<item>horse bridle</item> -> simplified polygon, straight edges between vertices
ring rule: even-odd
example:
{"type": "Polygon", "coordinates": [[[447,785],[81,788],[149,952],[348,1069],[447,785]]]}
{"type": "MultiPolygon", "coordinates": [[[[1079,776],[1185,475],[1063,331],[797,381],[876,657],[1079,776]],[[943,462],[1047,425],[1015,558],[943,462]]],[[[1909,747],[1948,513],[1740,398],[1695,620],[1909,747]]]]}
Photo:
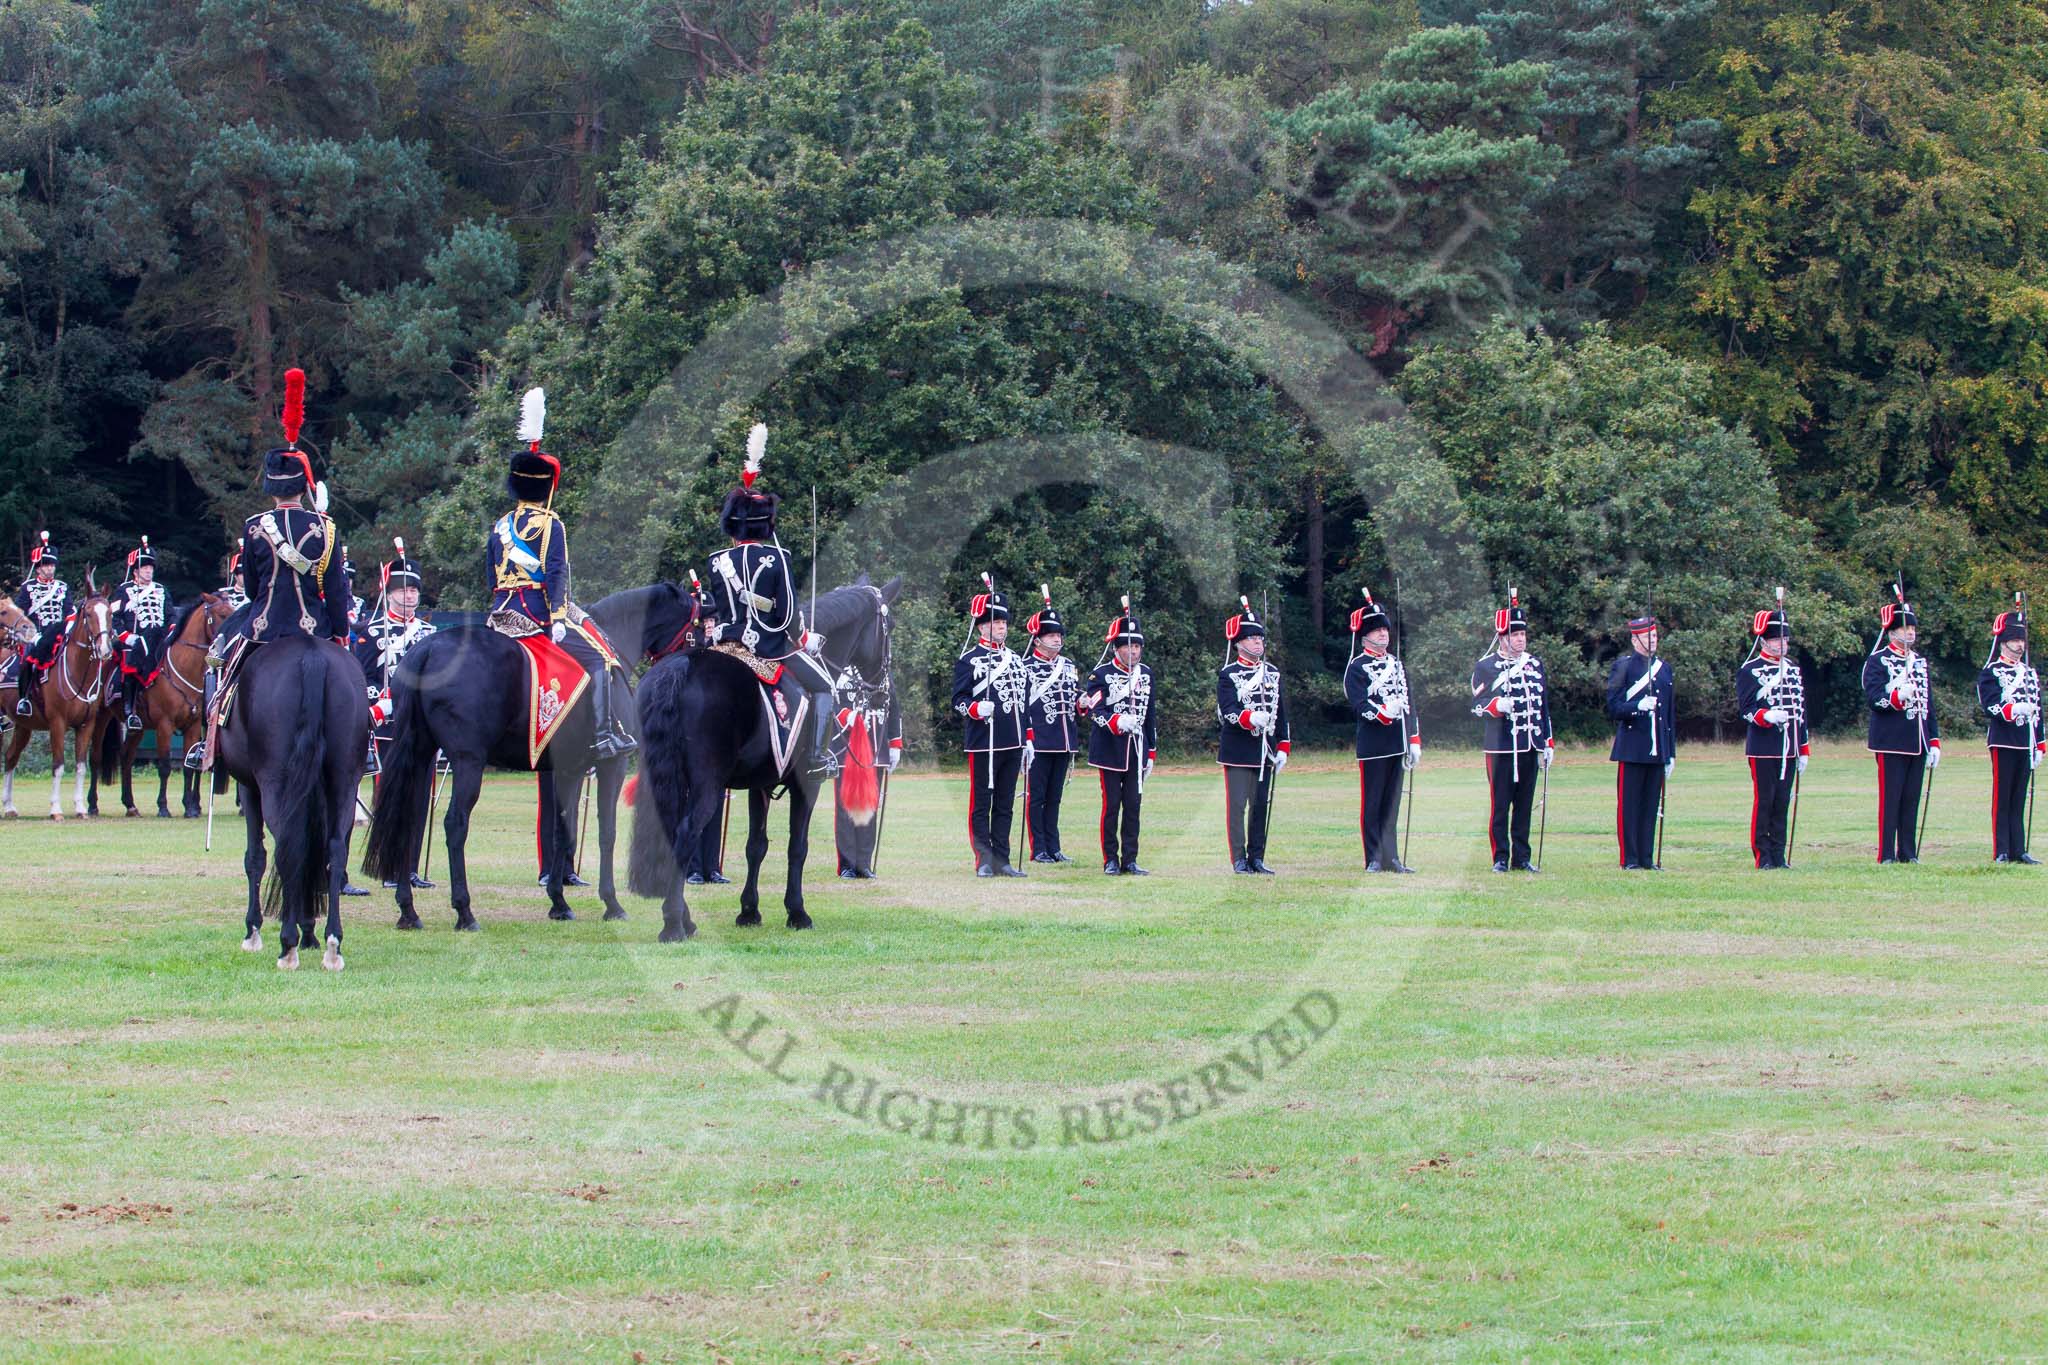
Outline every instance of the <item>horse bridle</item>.
{"type": "Polygon", "coordinates": [[[854,695],[844,699],[860,711],[882,710],[886,714],[893,695],[893,632],[890,627],[888,606],[879,589],[871,584],[864,584],[865,589],[874,597],[876,609],[873,624],[883,637],[881,679],[878,683],[870,683],[852,657],[853,650],[840,674],[851,679],[854,695]],[[873,704],[878,698],[880,702],[879,708],[873,704]]]}
{"type": "Polygon", "coordinates": [[[693,594],[688,594],[689,610],[685,622],[663,646],[649,650],[647,656],[650,662],[657,662],[683,648],[699,622],[701,611],[701,604],[693,594]]]}
{"type": "Polygon", "coordinates": [[[202,626],[202,639],[196,643],[173,638],[164,648],[164,666],[171,676],[175,684],[192,693],[195,698],[204,699],[203,685],[190,682],[179,670],[172,656],[175,649],[182,646],[203,651],[209,647],[218,634],[222,621],[216,621],[209,606],[202,600],[197,612],[202,626]]]}
{"type": "MultiPolygon", "coordinates": [[[[91,692],[80,692],[70,675],[69,656],[73,632],[68,630],[59,649],[59,685],[80,702],[91,704],[98,700],[104,683],[103,669],[95,667],[91,692]]],[[[108,607],[104,599],[92,598],[80,606],[93,609],[100,624],[98,630],[90,634],[91,643],[88,648],[95,663],[103,666],[112,659],[111,627],[108,607]]]]}

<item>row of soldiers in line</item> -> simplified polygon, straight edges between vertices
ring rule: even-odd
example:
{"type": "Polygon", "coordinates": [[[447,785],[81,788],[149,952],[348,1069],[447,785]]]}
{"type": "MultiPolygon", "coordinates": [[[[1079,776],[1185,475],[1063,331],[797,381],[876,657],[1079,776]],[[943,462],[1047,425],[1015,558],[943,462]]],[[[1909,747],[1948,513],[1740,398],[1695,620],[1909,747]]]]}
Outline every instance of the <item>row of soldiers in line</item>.
{"type": "MultiPolygon", "coordinates": [[[[1028,645],[1021,655],[1008,647],[1010,602],[991,584],[970,603],[971,634],[955,665],[952,694],[969,766],[969,841],[978,877],[1025,875],[1010,860],[1015,791],[1022,770],[1032,862],[1066,863],[1059,832],[1061,799],[1075,756],[1083,751],[1101,786],[1099,845],[1105,875],[1139,875],[1140,801],[1157,750],[1153,675],[1141,661],[1144,635],[1127,602],[1108,630],[1103,657],[1085,680],[1063,652],[1066,629],[1043,587],[1044,606],[1023,623],[1028,645]]],[[[1472,670],[1472,712],[1480,720],[1490,796],[1489,836],[1494,872],[1538,871],[1530,835],[1538,788],[1556,753],[1543,663],[1528,649],[1528,618],[1514,592],[1495,616],[1493,645],[1472,670]]],[[[1916,651],[1918,618],[1896,589],[1861,675],[1868,707],[1867,746],[1877,762],[1879,863],[1918,862],[1917,821],[1926,775],[1940,763],[1941,738],[1927,660],[1916,651]]],[[[1226,839],[1235,873],[1264,874],[1273,780],[1288,762],[1291,745],[1283,678],[1265,654],[1266,628],[1241,598],[1242,610],[1224,623],[1227,658],[1217,676],[1218,761],[1225,771],[1226,839]]],[[[1354,649],[1343,676],[1359,770],[1359,828],[1367,872],[1406,873],[1396,838],[1404,778],[1420,761],[1421,739],[1404,663],[1390,648],[1394,625],[1369,592],[1350,620],[1354,649]]],[[[1753,616],[1753,651],[1737,670],[1735,685],[1753,788],[1750,848],[1757,868],[1789,868],[1789,821],[1810,748],[1803,675],[1790,653],[1791,625],[1781,604],[1753,616]]],[[[1672,670],[1659,655],[1660,624],[1647,614],[1628,622],[1630,647],[1610,668],[1605,707],[1613,722],[1618,860],[1624,870],[1657,870],[1665,790],[1678,750],[1672,670]]],[[[1994,860],[2032,864],[2024,815],[2032,770],[2048,751],[2042,723],[2039,677],[2029,660],[2025,611],[2017,606],[1992,623],[1993,646],[1976,683],[1993,764],[1992,812],[1994,860]]]]}

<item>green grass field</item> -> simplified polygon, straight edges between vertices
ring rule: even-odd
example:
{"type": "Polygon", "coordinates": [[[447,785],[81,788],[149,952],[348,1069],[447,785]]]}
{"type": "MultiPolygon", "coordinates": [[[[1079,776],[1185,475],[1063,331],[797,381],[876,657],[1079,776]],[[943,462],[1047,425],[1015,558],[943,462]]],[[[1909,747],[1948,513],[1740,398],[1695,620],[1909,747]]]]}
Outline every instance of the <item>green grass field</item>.
{"type": "Polygon", "coordinates": [[[1746,773],[1735,753],[1689,750],[1674,785],[1663,875],[1615,869],[1611,765],[1587,752],[1554,769],[1544,875],[1488,874],[1477,756],[1434,754],[1422,774],[1409,879],[1360,875],[1353,768],[1340,757],[1296,762],[1277,793],[1274,881],[1228,875],[1215,768],[1161,769],[1146,796],[1148,881],[1104,879],[1091,865],[1097,793],[1077,776],[1065,825],[1076,864],[1014,884],[976,882],[966,859],[962,777],[906,775],[894,784],[878,883],[834,880],[826,825],[805,935],[781,928],[779,852],[762,929],[735,929],[736,887],[700,896],[695,942],[658,946],[655,904],[630,899],[631,920],[549,923],[532,877],[530,780],[493,780],[472,843],[482,935],[454,935],[444,891],[423,894],[424,933],[396,934],[388,894],[348,904],[347,971],[278,973],[272,924],[262,955],[241,954],[239,825],[207,857],[188,822],[7,823],[0,848],[0,1358],[262,1360],[284,1355],[721,1360],[1613,1358],[2036,1356],[2048,1338],[2046,871],[1989,864],[1988,763],[1961,743],[1938,777],[1923,866],[1875,867],[1872,764],[1858,747],[1826,747],[1809,771],[1791,873],[1748,867],[1746,773]]]}

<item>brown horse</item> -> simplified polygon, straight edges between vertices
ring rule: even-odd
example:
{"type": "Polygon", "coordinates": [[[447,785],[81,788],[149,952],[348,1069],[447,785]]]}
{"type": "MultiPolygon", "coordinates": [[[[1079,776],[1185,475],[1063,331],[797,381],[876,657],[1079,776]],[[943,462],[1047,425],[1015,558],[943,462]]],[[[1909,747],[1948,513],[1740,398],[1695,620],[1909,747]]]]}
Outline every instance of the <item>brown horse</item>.
{"type": "MultiPolygon", "coordinates": [[[[157,818],[172,818],[167,802],[172,734],[181,734],[188,751],[199,741],[203,727],[203,687],[206,655],[222,624],[233,612],[235,606],[220,594],[205,592],[175,620],[166,636],[160,673],[142,696],[141,710],[156,738],[156,765],[159,776],[157,818]]],[[[109,687],[95,782],[111,782],[118,764],[123,809],[130,819],[140,815],[133,794],[133,768],[142,733],[126,731],[118,688],[109,687]]],[[[199,772],[187,769],[183,772],[182,812],[185,819],[201,817],[199,772]]]]}
{"type": "Polygon", "coordinates": [[[4,779],[0,779],[0,816],[15,818],[19,813],[13,803],[14,774],[21,755],[35,729],[49,732],[52,759],[51,820],[62,820],[61,797],[65,738],[73,739],[75,782],[74,811],[81,819],[87,815],[86,781],[90,770],[101,715],[100,704],[113,654],[110,607],[88,574],[86,595],[75,604],[56,659],[39,693],[37,707],[31,716],[17,719],[6,754],[4,779]]]}
{"type": "Polygon", "coordinates": [[[35,624],[14,602],[10,596],[0,596],[0,734],[12,727],[14,710],[19,693],[13,670],[18,666],[25,667],[20,652],[34,643],[39,633],[35,624]]]}

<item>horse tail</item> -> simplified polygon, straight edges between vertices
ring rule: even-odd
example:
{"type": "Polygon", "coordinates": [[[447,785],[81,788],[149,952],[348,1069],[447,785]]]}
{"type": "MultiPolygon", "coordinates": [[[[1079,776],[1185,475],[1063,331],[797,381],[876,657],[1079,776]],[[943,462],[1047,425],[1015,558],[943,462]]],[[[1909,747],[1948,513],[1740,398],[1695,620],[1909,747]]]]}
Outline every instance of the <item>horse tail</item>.
{"type": "Polygon", "coordinates": [[[110,717],[103,722],[93,761],[94,767],[92,778],[94,785],[108,785],[118,778],[121,754],[127,735],[125,725],[110,717]]]}
{"type": "Polygon", "coordinates": [[[413,650],[400,668],[392,689],[395,708],[393,719],[394,742],[385,748],[361,870],[381,881],[399,882],[414,870],[432,793],[436,744],[425,717],[424,664],[435,642],[431,637],[413,650]]]}
{"type": "Polygon", "coordinates": [[[628,888],[637,896],[665,898],[677,876],[674,848],[675,837],[687,812],[687,776],[683,729],[683,694],[690,676],[689,657],[676,654],[649,673],[640,686],[638,698],[642,731],[639,780],[631,804],[634,815],[628,863],[628,888]]]}
{"type": "Polygon", "coordinates": [[[296,909],[302,919],[312,915],[326,896],[329,881],[328,844],[331,821],[325,767],[327,753],[326,690],[329,663],[324,650],[315,645],[303,649],[299,663],[299,697],[288,756],[282,768],[284,798],[274,820],[277,876],[271,890],[282,892],[287,910],[296,909]]]}

